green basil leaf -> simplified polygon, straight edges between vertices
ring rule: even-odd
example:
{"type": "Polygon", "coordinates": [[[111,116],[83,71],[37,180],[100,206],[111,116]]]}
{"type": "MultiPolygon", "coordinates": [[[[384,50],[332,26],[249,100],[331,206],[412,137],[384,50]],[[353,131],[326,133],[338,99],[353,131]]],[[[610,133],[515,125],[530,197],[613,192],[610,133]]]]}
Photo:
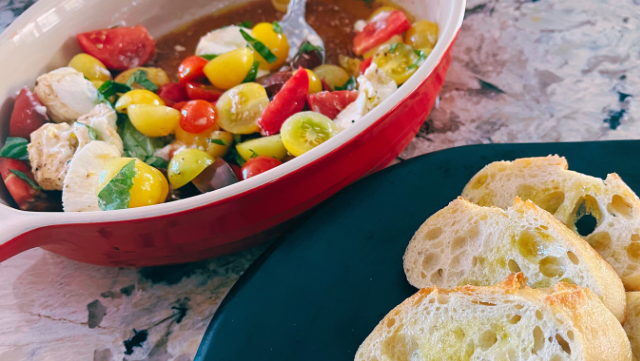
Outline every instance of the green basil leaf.
{"type": "Polygon", "coordinates": [[[99,140],[99,137],[97,133],[94,128],[81,122],[75,122],[78,124],[87,128],[88,129],[88,133],[91,140],[99,140]]]}
{"type": "Polygon", "coordinates": [[[427,57],[426,53],[424,51],[420,50],[414,50],[415,54],[418,55],[418,58],[414,63],[407,67],[407,69],[413,69],[418,67],[427,57]]]}
{"type": "Polygon", "coordinates": [[[217,57],[219,55],[211,54],[205,54],[203,55],[198,55],[201,57],[205,59],[210,61],[211,60],[217,57]]]}
{"type": "Polygon", "coordinates": [[[23,138],[17,137],[8,137],[4,145],[0,150],[0,155],[1,157],[17,159],[22,160],[29,160],[28,152],[27,148],[28,140],[23,138]]]}
{"type": "Polygon", "coordinates": [[[131,198],[130,190],[133,185],[133,179],[136,175],[135,160],[131,160],[116,174],[98,194],[98,206],[104,211],[110,210],[127,209],[131,198]]]}
{"type": "Polygon", "coordinates": [[[210,142],[216,144],[223,146],[230,146],[230,143],[223,139],[209,139],[210,142]]]}
{"type": "Polygon", "coordinates": [[[162,148],[165,144],[161,138],[151,138],[139,132],[132,124],[126,114],[118,113],[118,133],[122,139],[125,152],[129,157],[137,158],[144,161],[153,156],[155,152],[158,148],[162,148]]]}
{"type": "Polygon", "coordinates": [[[34,189],[38,190],[43,189],[24,173],[20,171],[13,169],[9,169],[9,171],[18,177],[25,181],[34,189]]]}
{"type": "Polygon", "coordinates": [[[356,88],[356,80],[354,76],[351,76],[344,85],[340,86],[336,86],[335,89],[336,91],[343,90],[355,90],[356,88]]]}
{"type": "Polygon", "coordinates": [[[166,169],[168,165],[168,162],[162,158],[155,156],[150,156],[152,157],[148,157],[145,161],[145,163],[153,167],[162,169],[166,169]]]}
{"type": "Polygon", "coordinates": [[[254,61],[251,68],[250,69],[245,78],[242,82],[243,83],[255,82],[257,75],[260,63],[259,61],[254,61]]]}
{"type": "Polygon", "coordinates": [[[307,41],[301,45],[297,53],[296,52],[296,56],[302,53],[306,53],[314,51],[318,52],[321,56],[323,49],[324,48],[317,46],[313,45],[307,41]]]}
{"type": "Polygon", "coordinates": [[[98,90],[103,97],[107,99],[114,95],[118,93],[125,93],[133,89],[129,85],[115,82],[111,80],[107,80],[106,82],[102,84],[98,90]]]}
{"type": "Polygon", "coordinates": [[[274,21],[272,25],[272,27],[275,33],[280,34],[284,33],[283,32],[283,30],[279,23],[276,21],[274,21]]]}
{"type": "Polygon", "coordinates": [[[253,25],[252,21],[249,20],[241,22],[238,26],[245,28],[252,28],[253,26],[253,25]]]}
{"type": "Polygon", "coordinates": [[[243,37],[269,64],[271,64],[277,61],[277,57],[272,53],[268,47],[267,47],[261,42],[252,37],[246,32],[240,28],[240,31],[243,37]]]}
{"type": "Polygon", "coordinates": [[[389,49],[389,53],[393,53],[396,49],[399,44],[400,43],[395,43],[391,44],[391,45],[389,49]]]}
{"type": "Polygon", "coordinates": [[[138,70],[132,74],[127,81],[126,85],[131,86],[134,82],[145,88],[150,91],[155,92],[159,87],[152,82],[148,78],[148,73],[144,70],[138,70]]]}

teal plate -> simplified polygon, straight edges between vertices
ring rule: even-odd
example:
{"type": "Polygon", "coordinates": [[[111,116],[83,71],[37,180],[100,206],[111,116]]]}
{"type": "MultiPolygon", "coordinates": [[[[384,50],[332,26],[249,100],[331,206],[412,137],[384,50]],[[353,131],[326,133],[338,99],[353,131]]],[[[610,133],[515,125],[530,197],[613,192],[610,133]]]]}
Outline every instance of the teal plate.
{"type": "Polygon", "coordinates": [[[352,360],[359,345],[390,310],[418,290],[407,283],[403,270],[402,256],[413,234],[425,220],[458,196],[470,178],[487,164],[494,161],[557,154],[567,157],[570,169],[603,178],[609,173],[617,172],[633,190],[640,190],[640,141],[611,141],[605,142],[518,144],[493,144],[461,147],[428,154],[385,169],[346,188],[311,212],[306,220],[272,245],[247,271],[234,286],[215,314],[206,332],[195,361],[283,360],[352,360]]]}

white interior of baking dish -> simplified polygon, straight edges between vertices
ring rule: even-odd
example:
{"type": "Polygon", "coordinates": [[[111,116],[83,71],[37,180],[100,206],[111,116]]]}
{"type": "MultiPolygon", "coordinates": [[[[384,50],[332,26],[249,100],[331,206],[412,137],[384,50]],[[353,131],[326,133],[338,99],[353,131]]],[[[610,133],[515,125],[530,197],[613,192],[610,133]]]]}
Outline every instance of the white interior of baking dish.
{"type": "MultiPolygon", "coordinates": [[[[232,4],[236,5],[250,2],[250,0],[76,0],[39,0],[0,35],[0,121],[0,139],[4,140],[8,134],[10,113],[17,90],[26,85],[31,87],[40,74],[66,65],[71,58],[80,51],[75,38],[76,33],[117,25],[145,25],[154,37],[158,37],[190,21],[232,4]]],[[[273,180],[322,156],[365,129],[402,100],[434,69],[455,37],[463,19],[465,0],[400,0],[394,2],[406,8],[416,19],[426,19],[436,22],[440,26],[439,40],[433,52],[412,78],[388,99],[358,122],[327,142],[307,153],[268,172],[217,191],[182,200],[149,207],[97,213],[35,213],[16,210],[0,204],[0,227],[6,232],[12,219],[31,227],[51,224],[101,222],[154,216],[171,213],[207,204],[244,191],[273,180]]],[[[4,203],[11,198],[4,186],[0,184],[0,203],[4,203]]]]}

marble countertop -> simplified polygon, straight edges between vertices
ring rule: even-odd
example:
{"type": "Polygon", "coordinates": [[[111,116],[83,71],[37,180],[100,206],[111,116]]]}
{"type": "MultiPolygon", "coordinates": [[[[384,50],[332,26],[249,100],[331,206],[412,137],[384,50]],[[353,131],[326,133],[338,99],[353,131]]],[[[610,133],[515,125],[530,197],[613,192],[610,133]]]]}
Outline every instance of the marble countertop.
{"type": "MultiPolygon", "coordinates": [[[[441,149],[460,145],[499,142],[544,142],[640,138],[640,123],[636,115],[640,101],[640,0],[584,0],[580,1],[546,0],[468,0],[466,17],[453,52],[453,61],[437,105],[415,139],[401,155],[398,161],[441,149]]],[[[29,360],[84,360],[107,361],[118,360],[187,361],[193,359],[207,325],[220,302],[237,279],[266,246],[262,246],[245,252],[212,260],[182,265],[133,269],[99,267],[73,262],[39,249],[31,250],[0,264],[0,361],[29,360]]],[[[31,4],[34,0],[6,0],[0,3],[0,31],[31,4]]]]}

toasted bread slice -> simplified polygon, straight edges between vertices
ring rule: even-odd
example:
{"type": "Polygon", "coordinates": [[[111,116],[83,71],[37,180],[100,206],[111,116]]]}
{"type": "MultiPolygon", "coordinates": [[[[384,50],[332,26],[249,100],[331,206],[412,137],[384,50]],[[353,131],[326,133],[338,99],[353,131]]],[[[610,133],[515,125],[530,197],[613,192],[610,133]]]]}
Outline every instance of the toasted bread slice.
{"type": "Polygon", "coordinates": [[[591,289],[620,321],[625,321],[626,297],[621,280],[611,266],[598,255],[587,243],[550,214],[529,201],[522,201],[517,197],[512,206],[506,210],[494,207],[481,207],[462,198],[458,198],[429,218],[417,231],[408,246],[404,256],[404,269],[409,282],[417,288],[436,286],[447,288],[466,285],[486,286],[495,284],[514,272],[523,272],[532,288],[545,288],[562,281],[591,289]]]}
{"type": "Polygon", "coordinates": [[[624,328],[630,341],[631,346],[634,357],[634,360],[639,360],[640,354],[640,292],[627,292],[627,320],[624,325],[624,328]]]}
{"type": "Polygon", "coordinates": [[[445,289],[435,287],[423,289],[403,302],[387,314],[360,346],[355,357],[356,361],[383,361],[480,360],[543,360],[548,361],[581,360],[588,361],[603,360],[614,361],[631,360],[632,356],[629,342],[621,325],[590,290],[578,286],[560,283],[549,289],[531,289],[526,286],[524,276],[520,273],[511,275],[498,285],[485,287],[467,286],[445,289]]]}
{"type": "Polygon", "coordinates": [[[464,189],[462,196],[474,203],[485,206],[508,207],[516,196],[525,199],[529,199],[561,220],[571,229],[577,233],[576,221],[589,213],[596,219],[597,225],[594,231],[584,237],[613,267],[620,276],[628,291],[640,291],[640,199],[621,179],[617,174],[609,174],[605,180],[569,171],[566,158],[555,156],[518,159],[512,162],[495,162],[488,165],[473,177],[464,189]]]}

